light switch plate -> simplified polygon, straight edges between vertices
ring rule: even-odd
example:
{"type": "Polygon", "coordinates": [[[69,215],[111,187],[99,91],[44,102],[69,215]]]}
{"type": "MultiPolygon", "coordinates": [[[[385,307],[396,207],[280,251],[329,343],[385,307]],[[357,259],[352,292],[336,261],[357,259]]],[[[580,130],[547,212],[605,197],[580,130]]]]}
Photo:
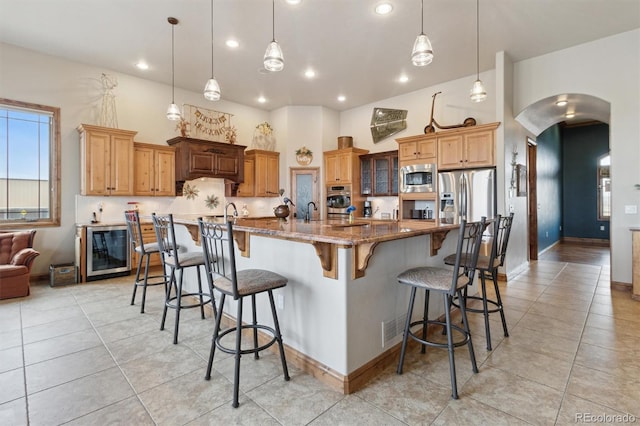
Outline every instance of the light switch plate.
{"type": "Polygon", "coordinates": [[[637,205],[625,205],[625,214],[637,214],[637,205]]]}

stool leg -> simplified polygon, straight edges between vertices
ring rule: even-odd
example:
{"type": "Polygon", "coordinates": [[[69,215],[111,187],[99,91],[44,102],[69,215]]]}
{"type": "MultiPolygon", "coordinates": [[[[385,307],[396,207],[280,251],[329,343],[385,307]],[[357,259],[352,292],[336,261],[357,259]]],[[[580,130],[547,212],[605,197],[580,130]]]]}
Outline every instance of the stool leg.
{"type": "Polygon", "coordinates": [[[173,343],[176,344],[178,343],[179,322],[180,318],[181,306],[182,288],[184,269],[180,268],[179,276],[180,275],[176,291],[176,309],[174,331],[174,336],[173,343]]]}
{"type": "Polygon", "coordinates": [[[402,372],[406,348],[409,334],[412,313],[414,305],[416,291],[416,287],[411,286],[411,291],[408,310],[406,319],[401,350],[399,363],[397,369],[397,374],[402,374],[402,372]]]}
{"type": "MultiPolygon", "coordinates": [[[[471,334],[469,326],[468,321],[466,310],[466,299],[463,298],[461,304],[462,302],[461,308],[460,308],[463,326],[465,332],[468,339],[468,347],[472,364],[472,370],[474,373],[478,373],[477,363],[476,361],[474,348],[473,347],[471,334]]],[[[462,291],[458,289],[458,296],[460,299],[462,291]]]]}
{"type": "Polygon", "coordinates": [[[168,286],[166,286],[166,291],[165,304],[162,317],[160,330],[164,330],[166,317],[169,304],[171,303],[170,301],[171,295],[171,291],[175,284],[175,269],[171,267],[171,271],[168,286]]]}
{"type": "Polygon", "coordinates": [[[201,319],[205,319],[204,307],[203,294],[202,285],[201,281],[200,266],[196,266],[197,276],[198,282],[199,296],[201,315],[201,319]]]}
{"type": "MultiPolygon", "coordinates": [[[[253,338],[254,348],[258,349],[258,341],[257,324],[256,305],[256,301],[255,294],[253,294],[252,296],[251,294],[252,314],[253,334],[253,338]]],[[[259,355],[258,351],[254,351],[254,359],[259,359],[259,355]]]]}
{"type": "Polygon", "coordinates": [[[142,262],[142,257],[144,256],[139,256],[138,259],[138,265],[135,279],[134,283],[133,292],[130,305],[134,305],[135,301],[135,298],[139,280],[140,273],[142,262]]]}
{"type": "Polygon", "coordinates": [[[218,338],[219,332],[224,303],[226,295],[223,292],[220,299],[220,305],[217,311],[214,330],[212,338],[212,342],[210,352],[205,378],[206,380],[210,380],[213,360],[214,358],[216,346],[216,342],[218,338]]]}
{"type": "MultiPolygon", "coordinates": [[[[141,308],[141,313],[144,313],[145,304],[148,280],[149,267],[150,261],[150,253],[146,253],[141,257],[145,257],[146,260],[145,265],[145,269],[143,283],[143,290],[141,308]]],[[[138,275],[139,273],[139,269],[137,274],[138,275]]]]}
{"type": "Polygon", "coordinates": [[[279,348],[284,377],[285,381],[289,381],[290,379],[283,346],[283,342],[280,330],[279,323],[275,306],[273,295],[271,289],[268,292],[271,309],[274,323],[274,328],[279,348]]]}
{"type": "Polygon", "coordinates": [[[505,337],[509,337],[506,320],[502,302],[498,285],[497,272],[497,268],[492,270],[492,278],[496,295],[496,299],[500,314],[503,327],[504,335],[505,337]]]}
{"type": "Polygon", "coordinates": [[[480,271],[482,294],[483,311],[484,317],[485,327],[486,341],[487,345],[486,347],[488,351],[492,350],[490,329],[490,325],[488,308],[488,304],[486,290],[486,280],[484,271],[480,271]]]}
{"type": "Polygon", "coordinates": [[[241,350],[242,328],[242,312],[243,302],[241,297],[237,302],[236,334],[235,362],[234,374],[234,378],[233,399],[232,406],[236,409],[239,405],[239,384],[240,366],[241,350]]]}
{"type": "MultiPolygon", "coordinates": [[[[422,340],[426,341],[427,337],[428,325],[428,307],[430,296],[430,292],[427,290],[425,290],[424,307],[423,317],[423,321],[422,340]]],[[[421,348],[421,352],[423,355],[426,351],[426,345],[422,343],[421,348]]]]}
{"type": "Polygon", "coordinates": [[[451,316],[450,312],[451,306],[451,296],[445,293],[445,317],[447,333],[447,340],[449,359],[452,391],[452,395],[453,399],[458,399],[457,385],[456,376],[455,366],[454,351],[454,346],[451,328],[451,316]]]}

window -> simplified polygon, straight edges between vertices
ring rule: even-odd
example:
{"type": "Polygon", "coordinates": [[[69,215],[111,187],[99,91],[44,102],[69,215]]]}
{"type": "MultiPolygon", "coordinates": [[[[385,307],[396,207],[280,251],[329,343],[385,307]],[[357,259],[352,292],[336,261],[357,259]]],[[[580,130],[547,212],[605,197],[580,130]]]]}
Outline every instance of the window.
{"type": "Polygon", "coordinates": [[[13,228],[29,228],[41,226],[60,226],[60,180],[59,176],[60,164],[60,143],[59,108],[44,106],[0,98],[0,229],[13,228]]]}
{"type": "Polygon", "coordinates": [[[611,190],[610,167],[610,155],[606,154],[598,158],[597,174],[598,184],[597,190],[598,194],[598,220],[609,221],[611,214],[611,190]]]}

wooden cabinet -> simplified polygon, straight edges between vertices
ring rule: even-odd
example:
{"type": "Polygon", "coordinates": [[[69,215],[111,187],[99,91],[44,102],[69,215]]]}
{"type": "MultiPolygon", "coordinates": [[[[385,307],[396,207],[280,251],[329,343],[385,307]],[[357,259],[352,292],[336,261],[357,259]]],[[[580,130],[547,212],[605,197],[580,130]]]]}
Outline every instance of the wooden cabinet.
{"type": "Polygon", "coordinates": [[[390,151],[380,153],[364,155],[360,156],[360,191],[363,196],[393,196],[398,195],[398,151],[390,151]]]}
{"type": "Polygon", "coordinates": [[[398,155],[400,162],[416,162],[413,160],[426,160],[422,163],[435,163],[436,159],[436,136],[432,134],[427,135],[421,135],[398,139],[397,140],[399,146],[398,151],[398,155]]]}
{"type": "Polygon", "coordinates": [[[175,196],[175,148],[151,144],[134,143],[134,195],[159,196],[175,196]]]}
{"type": "Polygon", "coordinates": [[[245,159],[244,182],[238,187],[238,196],[273,197],[279,196],[279,153],[277,152],[253,149],[245,151],[245,159]]]}
{"type": "Polygon", "coordinates": [[[494,135],[497,124],[478,126],[471,128],[463,128],[466,130],[453,133],[442,134],[437,137],[437,144],[438,170],[443,170],[469,168],[489,167],[495,165],[495,148],[494,135]]]}
{"type": "Polygon", "coordinates": [[[342,149],[324,152],[325,176],[325,181],[327,185],[345,184],[353,184],[355,189],[359,186],[360,172],[360,163],[359,156],[368,153],[367,150],[356,148],[345,148],[342,149]]]}
{"type": "MultiPolygon", "coordinates": [[[[153,243],[157,241],[154,227],[152,223],[145,223],[141,222],[142,238],[145,244],[153,243]]],[[[154,253],[150,255],[149,266],[157,266],[161,265],[161,259],[159,253],[154,253]]],[[[131,249],[131,265],[132,269],[137,269],[139,258],[139,254],[131,249]]],[[[143,262],[142,268],[144,269],[145,266],[143,262]]]]}
{"type": "Polygon", "coordinates": [[[133,166],[133,139],[137,132],[83,124],[77,128],[80,135],[81,151],[81,195],[132,195],[134,179],[133,166]]]}

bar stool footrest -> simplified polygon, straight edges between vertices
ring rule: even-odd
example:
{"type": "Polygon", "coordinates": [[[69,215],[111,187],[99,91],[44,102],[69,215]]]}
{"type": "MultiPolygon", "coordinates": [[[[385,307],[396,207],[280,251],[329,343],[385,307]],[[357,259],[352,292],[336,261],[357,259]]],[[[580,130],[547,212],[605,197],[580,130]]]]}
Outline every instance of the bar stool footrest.
{"type": "MultiPolygon", "coordinates": [[[[497,307],[494,309],[487,309],[487,313],[494,313],[502,311],[503,307],[496,301],[490,299],[486,299],[487,303],[497,307]]],[[[466,305],[466,311],[474,313],[484,313],[484,309],[476,308],[472,308],[466,305]]],[[[465,298],[474,300],[483,301],[483,298],[479,296],[468,296],[465,298]]],[[[452,305],[460,309],[460,305],[457,301],[457,297],[452,301],[452,305]]]]}
{"type": "MultiPolygon", "coordinates": [[[[413,322],[410,324],[409,335],[411,338],[419,343],[432,347],[443,348],[448,348],[447,342],[437,342],[426,340],[424,340],[411,331],[411,327],[418,325],[423,325],[425,321],[419,320],[413,322]]],[[[454,341],[453,344],[454,347],[459,347],[467,344],[470,338],[469,334],[465,332],[464,328],[452,324],[450,329],[457,331],[463,335],[463,339],[458,341],[454,341]]],[[[446,323],[441,321],[432,320],[428,320],[426,325],[433,324],[442,326],[446,331],[446,323]]]]}
{"type": "MultiPolygon", "coordinates": [[[[198,302],[191,304],[185,304],[187,305],[181,303],[180,309],[185,309],[199,307],[204,306],[211,303],[211,297],[209,293],[184,293],[179,297],[183,298],[191,296],[196,297],[203,297],[202,303],[198,302]]],[[[177,300],[177,296],[171,296],[165,303],[168,308],[175,309],[179,308],[175,302],[177,300]]]]}
{"type": "MultiPolygon", "coordinates": [[[[246,349],[242,349],[240,352],[241,355],[252,354],[265,350],[277,342],[277,338],[275,336],[275,330],[271,327],[264,325],[257,324],[257,325],[248,324],[241,326],[241,330],[254,329],[259,329],[264,330],[273,336],[270,341],[256,348],[246,349]]],[[[223,352],[230,354],[236,354],[235,347],[231,349],[221,344],[221,339],[228,334],[237,332],[237,327],[232,327],[220,332],[215,342],[217,348],[218,348],[223,352]]]]}

